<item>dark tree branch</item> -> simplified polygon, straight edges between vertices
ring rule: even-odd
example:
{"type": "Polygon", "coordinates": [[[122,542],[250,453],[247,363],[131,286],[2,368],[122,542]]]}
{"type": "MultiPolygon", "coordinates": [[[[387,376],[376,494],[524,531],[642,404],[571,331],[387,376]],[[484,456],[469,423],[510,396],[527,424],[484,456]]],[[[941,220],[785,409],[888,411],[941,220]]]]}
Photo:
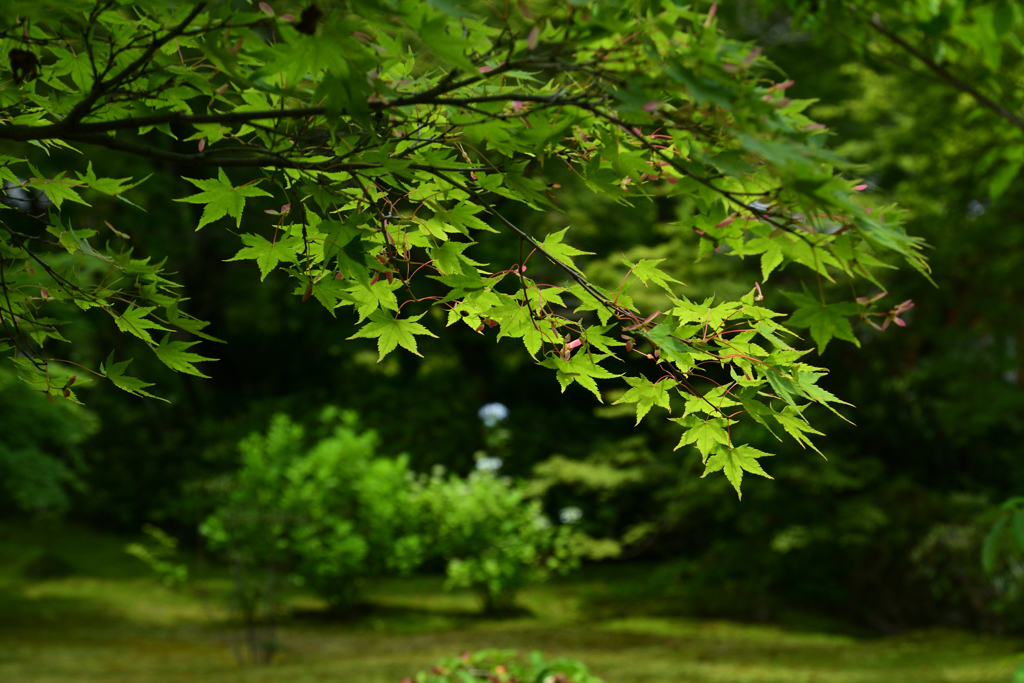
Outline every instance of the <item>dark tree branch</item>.
{"type": "Polygon", "coordinates": [[[890,40],[919,61],[948,84],[972,96],[978,103],[994,112],[1024,133],[1024,120],[1003,106],[983,94],[966,82],[955,76],[944,67],[933,60],[907,41],[889,29],[876,13],[868,23],[876,31],[884,35],[890,40]]]}

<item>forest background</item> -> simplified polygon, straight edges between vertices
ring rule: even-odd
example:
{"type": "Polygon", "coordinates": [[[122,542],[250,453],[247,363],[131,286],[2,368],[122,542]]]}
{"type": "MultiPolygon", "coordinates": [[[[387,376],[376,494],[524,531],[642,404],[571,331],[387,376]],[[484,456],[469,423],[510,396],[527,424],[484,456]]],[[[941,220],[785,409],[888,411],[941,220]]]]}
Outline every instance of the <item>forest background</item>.
{"type": "MultiPolygon", "coordinates": [[[[935,286],[912,270],[894,271],[885,279],[892,298],[914,300],[904,328],[855,328],[862,348],[834,341],[821,356],[830,391],[855,405],[852,424],[825,417],[820,459],[790,443],[774,445],[773,481],[747,479],[741,502],[723,477],[703,479],[700,454],[672,450],[678,437],[664,422],[645,421],[634,428],[629,407],[613,406],[614,392],[600,405],[578,385],[564,391],[514,343],[494,343],[461,326],[419,344],[424,359],[400,352],[379,363],[372,340],[354,339],[350,322],[294,297],[284,276],[258,283],[252,263],[224,263],[238,248],[226,232],[193,231],[200,207],[173,201],[192,192],[185,169],[166,162],[119,158],[117,176],[155,176],[134,191],[133,200],[147,209],[145,224],[129,229],[133,245],[147,253],[164,254],[191,298],[191,311],[227,342],[208,379],[168,372],[156,359],[136,354],[135,372],[157,381],[170,404],[141,399],[100,384],[82,393],[87,407],[53,406],[0,369],[0,423],[24,428],[0,433],[1,515],[11,520],[69,519],[107,533],[135,534],[148,522],[192,544],[198,524],[210,513],[207,484],[238,468],[238,442],[282,411],[310,425],[327,405],[357,410],[364,426],[378,430],[384,455],[408,454],[412,470],[470,473],[481,456],[501,457],[501,474],[533,481],[545,489],[544,507],[554,519],[567,507],[582,511],[578,526],[594,537],[620,539],[624,561],[654,561],[681,614],[763,619],[797,608],[884,632],[937,623],[986,630],[1019,630],[1024,624],[1007,593],[983,571],[979,556],[997,504],[1024,490],[1021,363],[1024,238],[1020,179],[1002,169],[1021,165],[1007,153],[1021,134],[877,33],[852,32],[844,25],[794,26],[789,9],[738,2],[719,6],[719,22],[730,36],[755,42],[793,83],[786,95],[819,100],[808,111],[832,130],[829,147],[864,167],[868,189],[905,208],[907,231],[927,239],[935,286]],[[482,405],[498,402],[509,408],[500,440],[477,416],[482,405]],[[28,446],[48,455],[23,468],[9,455],[28,446]]],[[[564,191],[557,211],[539,215],[507,209],[530,233],[542,235],[572,224],[575,246],[611,257],[578,261],[593,280],[607,285],[617,259],[661,258],[692,300],[712,295],[739,297],[761,276],[756,263],[707,254],[698,262],[698,236],[674,226],[681,207],[667,203],[593,206],[564,191]]],[[[87,352],[102,360],[108,349],[131,344],[98,324],[89,330],[87,352]]],[[[477,258],[494,263],[515,262],[517,245],[494,242],[477,258]]],[[[801,274],[788,271],[772,276],[798,288],[801,274]]],[[[1019,73],[1020,59],[1007,57],[1003,69],[1019,73]]]]}

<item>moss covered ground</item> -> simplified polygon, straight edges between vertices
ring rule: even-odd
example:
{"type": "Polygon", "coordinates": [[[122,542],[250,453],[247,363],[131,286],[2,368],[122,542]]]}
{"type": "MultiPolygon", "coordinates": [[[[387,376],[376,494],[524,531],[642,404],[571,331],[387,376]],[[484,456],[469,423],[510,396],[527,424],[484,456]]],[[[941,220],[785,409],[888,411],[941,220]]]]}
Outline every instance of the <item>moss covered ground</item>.
{"type": "MultiPolygon", "coordinates": [[[[291,615],[278,628],[280,651],[271,665],[239,667],[232,655],[233,633],[216,598],[170,590],[157,584],[138,561],[123,552],[126,540],[71,527],[0,523],[0,682],[47,683],[309,682],[393,683],[440,660],[472,649],[503,648],[579,658],[606,680],[622,683],[786,682],[851,683],[895,682],[1008,683],[1023,644],[1017,639],[945,630],[915,631],[884,637],[856,634],[842,628],[757,624],[675,617],[642,587],[648,568],[593,569],[566,580],[532,588],[521,595],[522,614],[500,619],[481,617],[473,594],[442,592],[440,577],[372,581],[366,586],[367,605],[346,618],[330,615],[316,599],[299,593],[287,597],[291,615]]],[[[227,580],[214,576],[206,580],[208,596],[227,589],[227,580]]]]}

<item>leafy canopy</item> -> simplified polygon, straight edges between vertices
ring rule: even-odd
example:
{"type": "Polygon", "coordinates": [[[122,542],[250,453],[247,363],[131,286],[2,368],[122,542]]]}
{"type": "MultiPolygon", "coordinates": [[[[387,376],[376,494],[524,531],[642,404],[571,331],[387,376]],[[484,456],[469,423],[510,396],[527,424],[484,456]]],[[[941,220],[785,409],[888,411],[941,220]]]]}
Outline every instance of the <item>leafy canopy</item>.
{"type": "MultiPolygon", "coordinates": [[[[623,264],[624,285],[636,281],[666,292],[668,308],[641,311],[621,288],[609,291],[585,278],[569,230],[532,236],[508,217],[510,204],[546,212],[558,202],[553,169],[568,169],[592,192],[624,204],[685,197],[696,206],[686,225],[700,235],[700,256],[715,252],[759,258],[763,277],[794,263],[819,281],[849,280],[852,290],[875,282],[885,259],[895,255],[926,274],[920,241],[904,233],[893,210],[870,211],[859,195],[853,169],[823,149],[824,130],[803,114],[810,101],[791,100],[760,51],[721,35],[713,13],[662,1],[519,3],[515,9],[469,11],[455,3],[414,0],[353,0],[347,3],[174,3],[163,0],[13,0],[0,19],[1,137],[12,154],[0,157],[8,208],[42,205],[42,210],[4,211],[0,239],[4,352],[34,390],[76,401],[61,341],[76,339],[61,304],[112,317],[119,330],[142,341],[171,369],[192,374],[209,358],[189,350],[199,340],[215,341],[203,322],[184,313],[184,297],[160,263],[134,256],[123,232],[76,228],[82,205],[100,194],[126,201],[134,180],[105,178],[99,156],[82,171],[53,167],[48,152],[107,150],[172,164],[198,191],[179,200],[204,207],[196,225],[237,231],[241,247],[233,259],[255,261],[262,280],[275,274],[295,280],[295,294],[335,312],[351,306],[359,323],[355,337],[377,338],[381,359],[399,346],[418,354],[416,336],[432,335],[431,320],[517,340],[566,387],[576,382],[599,397],[609,382],[628,382],[638,418],[683,403],[681,445],[696,444],[710,472],[723,471],[739,492],[742,472],[762,475],[760,452],[734,441],[732,425],[747,418],[808,443],[805,406],[840,402],[817,384],[825,372],[807,363],[755,283],[739,301],[690,301],[683,285],[652,260],[623,264]],[[473,246],[484,239],[518,243],[520,256],[513,265],[475,262],[473,246]],[[526,259],[547,259],[560,273],[551,283],[535,279],[526,259]],[[448,315],[423,318],[432,307],[448,315]]],[[[832,337],[851,339],[849,317],[874,315],[875,301],[827,302],[820,286],[817,298],[800,299],[792,327],[807,327],[822,350],[832,337]]],[[[74,371],[108,379],[129,393],[148,397],[150,384],[125,374],[130,359],[110,357],[102,366],[74,371]]]]}

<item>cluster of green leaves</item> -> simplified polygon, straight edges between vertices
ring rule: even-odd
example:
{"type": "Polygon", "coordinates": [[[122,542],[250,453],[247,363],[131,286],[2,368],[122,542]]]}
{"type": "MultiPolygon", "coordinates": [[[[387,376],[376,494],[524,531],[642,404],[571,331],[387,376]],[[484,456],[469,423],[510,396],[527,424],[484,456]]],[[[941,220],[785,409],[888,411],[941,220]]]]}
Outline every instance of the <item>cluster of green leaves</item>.
{"type": "Polygon", "coordinates": [[[258,568],[274,566],[339,606],[350,605],[357,596],[358,581],[365,576],[406,573],[423,562],[425,547],[416,531],[416,515],[409,496],[407,460],[376,457],[377,435],[372,431],[358,431],[356,414],[327,408],[320,418],[328,424],[336,423],[331,434],[309,448],[303,427],[281,414],[274,418],[265,434],[253,434],[239,444],[242,465],[227,485],[225,498],[199,528],[213,549],[224,552],[232,563],[258,568]]]}
{"type": "MultiPolygon", "coordinates": [[[[802,362],[776,312],[764,308],[759,285],[738,301],[690,301],[655,259],[623,263],[623,286],[611,291],[588,281],[573,260],[586,255],[566,241],[566,230],[530,236],[501,210],[512,202],[543,212],[558,203],[550,169],[565,167],[596,194],[627,205],[659,195],[694,202],[687,226],[701,236],[700,251],[759,257],[764,280],[786,264],[799,264],[819,280],[875,283],[890,254],[926,274],[920,241],[905,234],[895,211],[864,206],[842,160],[822,149],[822,127],[803,114],[810,101],[791,100],[755,47],[723,37],[713,14],[657,0],[623,4],[573,3],[484,13],[414,0],[363,0],[326,7],[263,3],[245,12],[228,5],[76,0],[15,3],[0,21],[0,58],[7,60],[17,86],[0,91],[0,138],[46,149],[86,144],[210,170],[190,180],[201,192],[180,199],[205,206],[196,228],[224,222],[244,244],[234,260],[255,260],[263,280],[276,271],[294,280],[294,293],[329,310],[351,307],[360,328],[353,336],[376,339],[381,360],[399,346],[418,354],[417,337],[434,335],[423,319],[430,309],[444,313],[448,323],[515,339],[566,388],[575,382],[601,398],[599,382],[625,376],[639,419],[677,394],[685,404],[680,445],[696,444],[710,473],[722,470],[739,493],[743,472],[767,476],[757,460],[766,454],[734,440],[732,426],[744,416],[771,430],[780,427],[804,446],[816,431],[803,415],[808,405],[841,403],[818,385],[824,371],[802,362]],[[514,240],[521,254],[512,266],[479,263],[469,254],[478,240],[514,240]],[[640,311],[627,292],[632,282],[665,290],[670,310],[640,311]],[[534,254],[554,265],[559,277],[543,281],[526,274],[534,254]],[[631,376],[613,364],[630,355],[649,359],[648,369],[631,376]],[[252,210],[263,197],[279,199],[281,209],[252,210]]],[[[88,190],[120,197],[133,183],[78,173],[39,173],[35,148],[3,159],[0,172],[12,186],[46,192],[53,205],[33,228],[6,224],[1,239],[5,330],[13,360],[29,382],[49,396],[74,397],[70,383],[50,373],[52,341],[61,340],[59,303],[101,310],[173,369],[199,375],[193,341],[175,338],[177,331],[208,339],[203,323],[180,312],[181,298],[160,267],[122,247],[92,247],[96,233],[71,229],[71,208],[88,190]]],[[[848,317],[876,315],[873,299],[830,303],[820,294],[798,298],[794,327],[808,327],[821,350],[834,337],[851,339],[848,317]]],[[[149,384],[125,374],[128,361],[109,359],[98,371],[126,391],[147,396],[149,384]]]]}
{"type": "Polygon", "coordinates": [[[0,488],[4,499],[0,509],[49,514],[59,514],[67,511],[71,504],[71,492],[82,487],[80,476],[82,469],[80,447],[82,442],[98,428],[98,422],[93,414],[79,406],[68,404],[52,406],[34,400],[30,392],[8,368],[0,368],[0,413],[3,417],[4,428],[0,436],[0,488]]]}
{"type": "Polygon", "coordinates": [[[481,650],[442,661],[430,670],[421,672],[410,678],[403,678],[401,683],[470,683],[474,681],[485,680],[495,683],[602,683],[602,679],[595,677],[581,661],[564,658],[546,660],[540,651],[531,652],[527,663],[519,662],[515,651],[481,650]]]}
{"type": "Polygon", "coordinates": [[[543,511],[540,500],[526,498],[526,489],[488,471],[477,471],[464,478],[437,473],[418,482],[413,497],[430,550],[447,562],[447,588],[465,587],[475,590],[482,598],[486,612],[500,612],[512,609],[517,591],[524,586],[545,580],[553,574],[565,574],[579,566],[581,556],[588,552],[588,539],[569,525],[553,525],[543,511]]]}
{"type": "Polygon", "coordinates": [[[987,193],[994,202],[1005,193],[1024,166],[1024,117],[1018,115],[1024,105],[1024,96],[1016,86],[1016,73],[1024,62],[1024,42],[1020,39],[1024,25],[1024,9],[1009,0],[984,0],[967,3],[955,1],[894,3],[874,0],[860,0],[855,3],[828,1],[787,0],[797,13],[798,20],[810,27],[842,26],[841,30],[861,54],[875,54],[899,61],[913,69],[922,71],[970,97],[977,106],[968,123],[992,113],[1003,120],[997,134],[1000,139],[977,163],[976,173],[987,178],[987,193]]]}
{"type": "Polygon", "coordinates": [[[189,577],[189,569],[187,565],[181,562],[178,556],[178,540],[157,527],[148,524],[143,527],[144,533],[148,536],[151,542],[147,543],[132,543],[125,547],[126,552],[146,564],[157,576],[162,583],[171,588],[180,588],[187,584],[189,577]]]}

